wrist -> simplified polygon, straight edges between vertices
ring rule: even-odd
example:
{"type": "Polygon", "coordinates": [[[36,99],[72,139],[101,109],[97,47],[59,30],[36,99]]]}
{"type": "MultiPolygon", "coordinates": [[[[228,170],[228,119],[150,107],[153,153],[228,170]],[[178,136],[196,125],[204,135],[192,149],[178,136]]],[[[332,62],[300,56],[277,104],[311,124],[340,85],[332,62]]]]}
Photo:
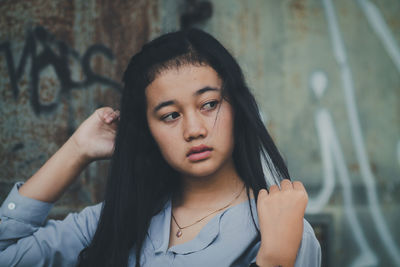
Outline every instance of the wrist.
{"type": "Polygon", "coordinates": [[[291,259],[289,259],[283,255],[285,253],[276,252],[278,253],[266,253],[264,249],[260,248],[258,253],[256,257],[256,262],[257,266],[262,267],[293,267],[295,262],[291,259]]]}
{"type": "Polygon", "coordinates": [[[264,251],[260,248],[259,253],[257,255],[256,260],[256,264],[260,267],[273,267],[270,257],[269,257],[260,251],[264,251]]]}
{"type": "MultiPolygon", "coordinates": [[[[260,265],[259,265],[255,262],[251,264],[250,267],[264,267],[260,265]]],[[[281,265],[268,265],[268,267],[284,267],[281,265]]]]}
{"type": "Polygon", "coordinates": [[[64,145],[63,148],[71,155],[71,159],[74,159],[79,167],[83,168],[87,165],[93,161],[93,159],[89,156],[90,155],[83,150],[84,146],[80,145],[76,140],[73,134],[67,141],[64,145]]]}
{"type": "Polygon", "coordinates": [[[264,256],[259,253],[256,258],[256,265],[259,267],[274,267],[269,261],[267,257],[264,256]]]}

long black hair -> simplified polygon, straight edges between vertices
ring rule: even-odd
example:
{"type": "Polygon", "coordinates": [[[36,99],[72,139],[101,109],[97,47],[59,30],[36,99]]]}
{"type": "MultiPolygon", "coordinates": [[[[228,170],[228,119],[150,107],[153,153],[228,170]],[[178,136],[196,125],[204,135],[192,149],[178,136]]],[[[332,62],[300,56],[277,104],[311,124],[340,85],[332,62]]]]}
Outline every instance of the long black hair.
{"type": "Polygon", "coordinates": [[[170,196],[180,188],[179,174],[167,164],[150,132],[146,117],[146,106],[145,89],[162,71],[184,65],[207,65],[213,68],[221,78],[223,95],[227,96],[234,112],[234,143],[233,158],[236,170],[246,186],[246,191],[249,199],[249,189],[253,190],[256,200],[260,189],[267,188],[264,171],[267,170],[277,184],[283,179],[290,179],[287,168],[265,127],[261,119],[256,102],[245,82],[240,66],[232,56],[214,37],[198,29],[190,29],[165,34],[144,45],[140,51],[131,58],[123,77],[124,86],[122,94],[120,120],[116,136],[114,153],[111,160],[104,201],[97,229],[90,245],[80,252],[78,266],[127,266],[131,248],[136,252],[136,266],[140,266],[141,249],[152,217],[160,211],[170,196]]]}

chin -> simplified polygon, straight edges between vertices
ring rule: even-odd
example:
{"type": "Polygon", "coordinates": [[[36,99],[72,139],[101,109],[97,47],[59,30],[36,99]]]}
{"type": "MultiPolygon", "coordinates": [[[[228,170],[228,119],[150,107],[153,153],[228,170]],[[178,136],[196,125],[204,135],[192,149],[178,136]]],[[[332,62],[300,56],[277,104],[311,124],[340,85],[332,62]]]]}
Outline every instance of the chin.
{"type": "Polygon", "coordinates": [[[196,164],[196,165],[191,167],[190,169],[180,170],[178,171],[185,175],[197,177],[206,177],[215,174],[218,170],[219,169],[215,166],[212,166],[212,164],[198,164],[201,162],[197,163],[196,164]]]}

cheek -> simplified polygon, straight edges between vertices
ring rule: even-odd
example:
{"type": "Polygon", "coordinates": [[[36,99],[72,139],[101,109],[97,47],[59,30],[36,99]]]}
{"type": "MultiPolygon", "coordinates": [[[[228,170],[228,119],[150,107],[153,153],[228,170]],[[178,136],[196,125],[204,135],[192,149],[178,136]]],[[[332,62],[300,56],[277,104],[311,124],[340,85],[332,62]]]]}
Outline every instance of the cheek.
{"type": "Polygon", "coordinates": [[[229,105],[227,109],[221,110],[220,116],[218,119],[218,123],[216,128],[215,129],[215,133],[218,140],[216,140],[218,143],[222,145],[221,147],[225,152],[233,151],[234,143],[234,139],[233,128],[234,122],[233,113],[229,105]]]}
{"type": "Polygon", "coordinates": [[[176,147],[177,149],[178,145],[176,142],[177,138],[175,137],[174,136],[174,132],[170,130],[165,130],[161,128],[153,127],[150,123],[149,128],[150,126],[150,131],[153,137],[159,148],[161,153],[166,161],[170,163],[173,158],[172,157],[174,154],[174,150],[176,153],[176,147]]]}
{"type": "Polygon", "coordinates": [[[220,123],[221,124],[219,128],[220,128],[219,130],[227,137],[233,136],[233,130],[234,118],[232,108],[231,109],[230,105],[227,105],[226,109],[224,110],[223,115],[221,118],[222,119],[220,123]]]}
{"type": "Polygon", "coordinates": [[[233,125],[233,120],[229,120],[231,121],[227,121],[225,127],[226,131],[225,135],[226,141],[230,151],[233,151],[234,143],[233,125]]]}

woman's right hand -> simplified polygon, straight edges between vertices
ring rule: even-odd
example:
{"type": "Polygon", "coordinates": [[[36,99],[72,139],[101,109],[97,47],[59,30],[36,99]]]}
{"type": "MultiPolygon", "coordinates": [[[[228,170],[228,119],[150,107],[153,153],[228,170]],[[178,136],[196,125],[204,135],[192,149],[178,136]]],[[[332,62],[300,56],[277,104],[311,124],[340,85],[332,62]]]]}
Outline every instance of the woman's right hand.
{"type": "Polygon", "coordinates": [[[85,161],[90,162],[96,160],[109,158],[113,154],[116,132],[119,120],[119,110],[114,110],[110,107],[103,107],[98,109],[89,117],[83,122],[70,138],[70,140],[76,149],[79,156],[81,156],[85,161]]]}
{"type": "Polygon", "coordinates": [[[303,234],[303,219],[308,200],[308,195],[303,185],[300,181],[296,181],[292,182],[287,179],[283,179],[280,184],[280,188],[276,185],[272,185],[268,191],[262,188],[259,192],[257,202],[257,212],[259,221],[261,236],[261,244],[256,259],[258,266],[294,266],[302,238],[303,234]]]}

